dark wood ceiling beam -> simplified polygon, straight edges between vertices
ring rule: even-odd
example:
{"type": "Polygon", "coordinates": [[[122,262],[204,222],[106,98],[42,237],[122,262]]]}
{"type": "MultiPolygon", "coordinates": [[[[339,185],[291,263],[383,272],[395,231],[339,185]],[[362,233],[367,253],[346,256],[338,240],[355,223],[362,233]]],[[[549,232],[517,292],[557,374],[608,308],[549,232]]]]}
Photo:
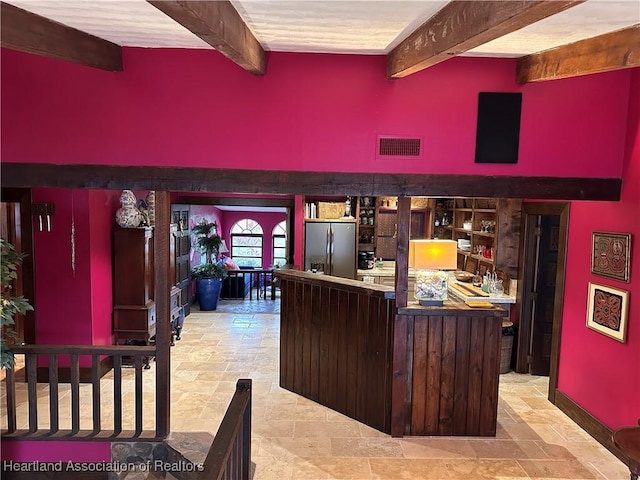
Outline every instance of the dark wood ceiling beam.
{"type": "Polygon", "coordinates": [[[109,71],[123,71],[121,47],[115,44],[16,7],[12,5],[1,2],[0,7],[0,37],[2,47],[29,53],[72,62],[109,71]]]}
{"type": "Polygon", "coordinates": [[[447,175],[290,171],[256,171],[221,169],[134,166],[30,164],[10,163],[0,162],[1,187],[18,187],[159,190],[179,192],[194,192],[329,195],[390,196],[449,196],[579,200],[597,200],[616,201],[620,199],[622,181],[618,178],[537,177],[511,176],[447,175]]]}
{"type": "Polygon", "coordinates": [[[180,24],[240,66],[253,74],[260,75],[265,74],[265,54],[260,44],[231,3],[227,0],[205,1],[194,1],[146,0],[151,4],[180,24]]]}
{"type": "Polygon", "coordinates": [[[454,0],[447,4],[430,19],[411,34],[387,55],[387,78],[401,78],[421,70],[495,39],[513,32],[533,23],[584,2],[586,0],[528,1],[462,1],[454,0]]]}
{"type": "Polygon", "coordinates": [[[579,41],[535,54],[522,57],[517,61],[516,74],[517,83],[523,84],[533,82],[566,78],[640,66],[640,23],[627,28],[579,41]]]}

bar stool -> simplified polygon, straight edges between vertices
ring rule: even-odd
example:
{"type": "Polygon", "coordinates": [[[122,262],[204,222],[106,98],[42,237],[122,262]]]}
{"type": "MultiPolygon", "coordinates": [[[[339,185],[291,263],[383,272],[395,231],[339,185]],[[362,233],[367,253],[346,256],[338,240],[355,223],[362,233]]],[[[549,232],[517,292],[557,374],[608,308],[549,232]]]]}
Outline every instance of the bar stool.
{"type": "Polygon", "coordinates": [[[616,429],[613,433],[612,438],[615,445],[628,457],[629,460],[630,480],[638,480],[640,473],[640,426],[635,426],[633,427],[623,427],[616,429]]]}

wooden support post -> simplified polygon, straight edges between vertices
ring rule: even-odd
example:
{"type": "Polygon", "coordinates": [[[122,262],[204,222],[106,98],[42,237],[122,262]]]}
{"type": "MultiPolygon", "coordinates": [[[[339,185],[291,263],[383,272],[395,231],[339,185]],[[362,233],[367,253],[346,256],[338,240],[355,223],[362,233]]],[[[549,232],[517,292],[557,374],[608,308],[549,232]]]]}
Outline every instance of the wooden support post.
{"type": "Polygon", "coordinates": [[[155,220],[154,245],[155,302],[156,306],[156,418],[156,435],[160,438],[166,437],[170,431],[170,351],[171,333],[170,310],[170,290],[172,283],[169,282],[170,262],[170,242],[172,238],[170,227],[171,208],[170,203],[170,196],[168,191],[156,191],[155,198],[156,203],[155,220]]]}
{"type": "Polygon", "coordinates": [[[408,298],[408,259],[411,210],[411,197],[398,197],[397,228],[397,250],[395,268],[395,290],[396,308],[402,308],[407,306],[408,298]]]}

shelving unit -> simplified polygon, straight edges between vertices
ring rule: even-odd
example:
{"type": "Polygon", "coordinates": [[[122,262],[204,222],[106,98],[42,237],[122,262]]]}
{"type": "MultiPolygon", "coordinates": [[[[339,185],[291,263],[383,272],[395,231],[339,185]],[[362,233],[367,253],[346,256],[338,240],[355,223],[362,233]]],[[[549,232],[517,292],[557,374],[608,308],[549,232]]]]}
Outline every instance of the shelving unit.
{"type": "Polygon", "coordinates": [[[358,225],[358,251],[375,251],[375,231],[377,223],[376,212],[376,197],[366,197],[358,197],[356,202],[357,208],[355,214],[358,225]]]}
{"type": "MultiPolygon", "coordinates": [[[[397,225],[398,221],[397,212],[397,197],[378,197],[376,203],[375,256],[384,260],[395,260],[397,249],[397,225]]],[[[410,239],[429,238],[430,234],[430,222],[431,202],[429,198],[416,197],[412,198],[411,212],[410,239]]]]}
{"type": "Polygon", "coordinates": [[[458,249],[458,268],[474,273],[478,271],[482,276],[487,270],[494,271],[498,269],[510,272],[514,275],[517,271],[517,258],[512,258],[513,252],[517,252],[518,246],[513,244],[514,240],[518,238],[517,233],[519,228],[520,208],[520,201],[507,199],[487,198],[435,198],[434,215],[433,238],[458,240],[462,239],[469,240],[469,249],[458,249]],[[499,225],[509,228],[510,232],[499,232],[499,225]]]}

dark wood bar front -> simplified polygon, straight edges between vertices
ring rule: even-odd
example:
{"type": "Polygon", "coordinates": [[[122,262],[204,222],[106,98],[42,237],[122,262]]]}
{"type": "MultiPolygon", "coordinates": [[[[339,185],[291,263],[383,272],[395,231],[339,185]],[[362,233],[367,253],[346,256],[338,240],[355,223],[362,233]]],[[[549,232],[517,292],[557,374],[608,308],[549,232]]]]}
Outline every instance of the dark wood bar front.
{"type": "Polygon", "coordinates": [[[275,275],[281,279],[280,386],[312,400],[386,433],[390,433],[391,401],[391,354],[394,311],[393,293],[389,288],[341,278],[296,271],[276,271],[275,275]]]}
{"type": "Polygon", "coordinates": [[[496,428],[502,318],[507,312],[499,307],[476,309],[455,302],[441,307],[410,306],[396,310],[393,288],[352,280],[291,270],[283,270],[273,273],[281,279],[280,386],[393,436],[452,435],[495,436],[496,428]]]}
{"type": "Polygon", "coordinates": [[[473,309],[463,304],[452,304],[442,308],[417,306],[399,309],[395,323],[393,381],[393,417],[391,434],[395,436],[410,435],[446,435],[495,436],[496,430],[502,323],[502,318],[507,312],[501,308],[473,309]]]}

